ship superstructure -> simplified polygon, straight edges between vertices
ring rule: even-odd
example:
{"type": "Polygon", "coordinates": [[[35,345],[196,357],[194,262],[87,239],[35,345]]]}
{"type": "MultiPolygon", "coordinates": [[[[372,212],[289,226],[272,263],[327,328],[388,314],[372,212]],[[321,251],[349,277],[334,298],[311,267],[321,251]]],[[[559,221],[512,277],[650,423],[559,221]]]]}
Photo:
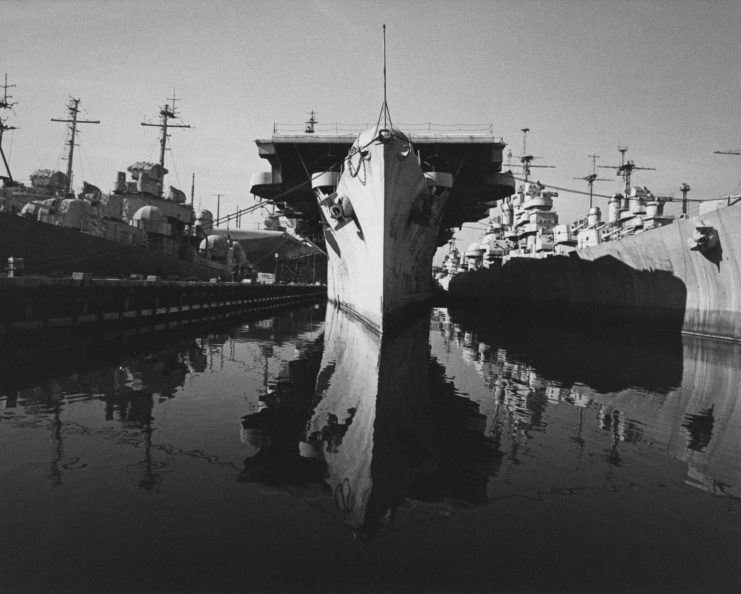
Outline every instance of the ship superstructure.
{"type": "MultiPolygon", "coordinates": [[[[654,170],[650,167],[638,167],[634,161],[625,159],[628,146],[619,146],[618,150],[621,154],[621,164],[616,166],[598,166],[602,168],[616,169],[616,175],[623,179],[623,190],[611,195],[608,202],[607,220],[603,220],[601,209],[593,204],[593,182],[598,181],[608,181],[602,178],[598,178],[593,164],[593,172],[583,178],[589,185],[590,206],[588,216],[571,224],[570,231],[576,238],[575,246],[580,248],[597,245],[604,242],[622,238],[669,224],[676,218],[664,214],[664,206],[667,201],[672,201],[672,197],[654,195],[646,186],[633,186],[631,179],[634,171],[643,170],[654,170]]],[[[682,184],[681,189],[683,194],[684,216],[686,216],[687,193],[691,190],[688,184],[682,184]]],[[[596,159],[596,155],[591,156],[596,159]]]]}
{"type": "MultiPolygon", "coordinates": [[[[4,183],[0,196],[0,212],[18,213],[28,204],[34,202],[39,204],[43,201],[53,199],[61,200],[75,197],[72,190],[74,151],[77,144],[78,124],[99,124],[99,120],[87,120],[79,118],[79,110],[80,99],[70,98],[67,107],[67,119],[51,118],[52,122],[60,122],[68,124],[67,138],[65,142],[63,159],[66,163],[66,172],[43,168],[35,170],[30,176],[30,187],[14,179],[1,146],[2,142],[2,132],[17,128],[0,124],[0,147],[7,175],[2,177],[4,183]]],[[[16,102],[10,102],[7,93],[7,89],[15,85],[7,85],[7,76],[4,88],[4,98],[0,103],[0,108],[10,109],[16,102]]],[[[38,209],[32,209],[31,211],[35,215],[38,209]]]]}
{"type": "Polygon", "coordinates": [[[553,168],[549,165],[535,164],[535,160],[540,158],[528,153],[527,148],[527,135],[530,129],[522,128],[523,140],[522,155],[517,157],[520,163],[511,163],[512,153],[508,154],[508,168],[517,168],[521,169],[517,191],[499,203],[499,215],[493,207],[487,222],[487,230],[481,239],[470,244],[464,252],[464,270],[475,270],[497,264],[509,259],[518,257],[539,258],[566,251],[575,241],[568,225],[559,224],[558,214],[553,208],[554,198],[558,197],[558,192],[550,190],[542,183],[531,178],[533,168],[553,168]]]}
{"type": "MultiPolygon", "coordinates": [[[[487,231],[479,242],[472,243],[465,252],[466,270],[474,270],[503,262],[511,258],[541,258],[559,254],[566,254],[578,248],[593,246],[669,224],[675,217],[664,214],[664,204],[673,197],[655,195],[646,187],[632,186],[631,177],[634,171],[654,169],[647,167],[637,167],[634,161],[625,159],[626,147],[620,145],[621,165],[600,167],[615,169],[623,181],[623,189],[609,197],[607,219],[603,218],[602,210],[593,204],[593,184],[597,181],[610,181],[605,178],[599,178],[596,172],[596,155],[589,155],[593,160],[592,174],[577,179],[587,181],[589,188],[589,209],[586,217],[570,223],[560,223],[558,214],[553,208],[553,199],[559,195],[547,185],[531,179],[531,168],[550,166],[533,164],[534,157],[526,153],[524,142],[520,165],[523,177],[516,193],[501,202],[499,215],[492,209],[487,231]]],[[[682,184],[683,210],[686,216],[687,193],[691,190],[688,184],[682,184]]],[[[530,129],[524,128],[525,137],[530,129]]]]}
{"type": "Polygon", "coordinates": [[[505,234],[514,246],[505,256],[512,257],[542,257],[554,252],[554,230],[558,223],[558,215],[553,209],[553,199],[559,196],[557,192],[549,190],[540,182],[531,180],[531,169],[535,167],[553,167],[549,165],[537,165],[533,162],[538,158],[527,152],[527,135],[530,128],[523,128],[523,154],[519,157],[523,178],[516,193],[502,204],[503,220],[506,229],[505,234]]]}

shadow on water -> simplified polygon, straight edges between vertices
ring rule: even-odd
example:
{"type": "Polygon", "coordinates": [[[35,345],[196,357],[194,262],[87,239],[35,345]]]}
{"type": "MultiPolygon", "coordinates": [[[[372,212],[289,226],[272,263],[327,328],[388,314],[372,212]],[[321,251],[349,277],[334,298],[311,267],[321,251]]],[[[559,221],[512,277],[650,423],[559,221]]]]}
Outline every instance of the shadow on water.
{"type": "Polygon", "coordinates": [[[660,391],[678,387],[682,382],[683,362],[683,338],[679,332],[655,330],[601,322],[595,323],[533,312],[504,317],[494,312],[473,311],[461,308],[449,308],[450,330],[474,337],[489,349],[505,349],[510,359],[532,365],[542,377],[569,385],[579,381],[598,391],[609,392],[631,387],[660,391]]]}

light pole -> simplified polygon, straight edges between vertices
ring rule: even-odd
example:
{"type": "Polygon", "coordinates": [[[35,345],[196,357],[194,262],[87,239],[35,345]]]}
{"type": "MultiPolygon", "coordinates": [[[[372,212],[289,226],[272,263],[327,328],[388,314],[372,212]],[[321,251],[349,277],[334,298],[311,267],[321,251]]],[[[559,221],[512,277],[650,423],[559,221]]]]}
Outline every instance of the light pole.
{"type": "Polygon", "coordinates": [[[276,252],[274,255],[274,284],[277,283],[278,277],[277,278],[278,267],[278,263],[279,253],[276,252]]]}

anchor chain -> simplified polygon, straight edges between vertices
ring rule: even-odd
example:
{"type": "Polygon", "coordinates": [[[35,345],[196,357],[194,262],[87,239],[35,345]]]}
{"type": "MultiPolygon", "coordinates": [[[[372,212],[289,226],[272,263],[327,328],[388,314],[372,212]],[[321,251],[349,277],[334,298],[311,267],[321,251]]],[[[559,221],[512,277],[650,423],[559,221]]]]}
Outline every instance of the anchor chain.
{"type": "Polygon", "coordinates": [[[346,158],[348,170],[352,177],[357,177],[361,184],[365,185],[367,181],[367,172],[366,168],[365,159],[362,154],[362,153],[359,149],[355,151],[350,153],[346,158]],[[357,167],[353,169],[352,159],[355,154],[359,154],[359,161],[357,167]],[[358,177],[361,170],[362,165],[362,176],[358,177]]]}

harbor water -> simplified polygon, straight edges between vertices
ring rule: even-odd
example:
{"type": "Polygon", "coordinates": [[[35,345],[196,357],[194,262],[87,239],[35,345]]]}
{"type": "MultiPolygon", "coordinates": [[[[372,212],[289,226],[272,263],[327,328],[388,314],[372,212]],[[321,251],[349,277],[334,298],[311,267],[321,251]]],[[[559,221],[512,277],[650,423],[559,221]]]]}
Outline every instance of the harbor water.
{"type": "Polygon", "coordinates": [[[0,592],[20,592],[737,592],[741,587],[741,345],[631,329],[579,328],[549,319],[505,319],[446,308],[434,308],[382,338],[331,306],[313,305],[239,320],[164,332],[144,329],[111,337],[0,346],[0,592]]]}

